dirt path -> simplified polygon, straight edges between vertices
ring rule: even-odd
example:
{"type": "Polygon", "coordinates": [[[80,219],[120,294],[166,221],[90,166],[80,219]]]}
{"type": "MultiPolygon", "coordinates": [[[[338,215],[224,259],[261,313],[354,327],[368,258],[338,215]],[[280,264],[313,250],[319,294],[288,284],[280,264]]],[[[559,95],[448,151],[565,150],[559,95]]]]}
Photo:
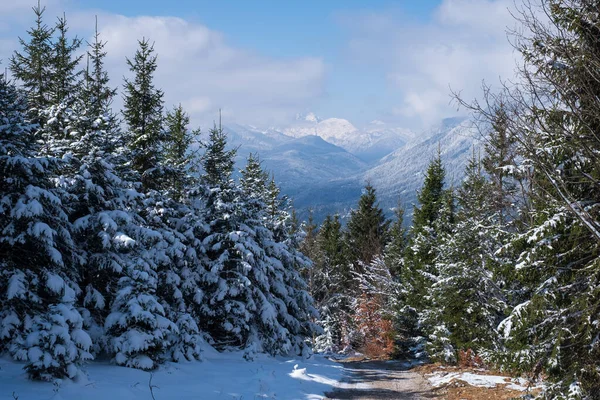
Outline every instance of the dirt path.
{"type": "Polygon", "coordinates": [[[348,374],[346,381],[350,386],[349,388],[339,389],[326,394],[328,399],[356,399],[365,400],[386,399],[409,400],[436,399],[435,395],[431,392],[431,388],[421,375],[415,372],[410,372],[408,364],[400,361],[363,361],[359,362],[344,362],[348,374]]]}

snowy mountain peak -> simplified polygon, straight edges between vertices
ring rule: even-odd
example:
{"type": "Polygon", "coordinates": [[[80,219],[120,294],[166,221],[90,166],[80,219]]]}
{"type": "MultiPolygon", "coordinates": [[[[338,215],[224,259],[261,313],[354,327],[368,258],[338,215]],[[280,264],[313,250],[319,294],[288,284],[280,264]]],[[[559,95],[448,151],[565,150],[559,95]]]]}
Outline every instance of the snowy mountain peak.
{"type": "Polygon", "coordinates": [[[351,123],[348,120],[339,118],[328,118],[318,123],[317,128],[317,134],[325,139],[348,139],[349,135],[357,131],[357,128],[351,123]]]}

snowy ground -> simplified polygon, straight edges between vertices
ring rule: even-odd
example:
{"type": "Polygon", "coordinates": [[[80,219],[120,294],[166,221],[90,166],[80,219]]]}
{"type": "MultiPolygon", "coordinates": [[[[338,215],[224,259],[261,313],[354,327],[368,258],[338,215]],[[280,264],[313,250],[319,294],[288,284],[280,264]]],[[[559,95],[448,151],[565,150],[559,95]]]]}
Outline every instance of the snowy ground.
{"type": "Polygon", "coordinates": [[[528,390],[527,380],[520,378],[513,378],[502,376],[480,374],[469,372],[447,372],[439,370],[431,374],[425,375],[426,378],[434,388],[440,387],[455,381],[462,381],[474,387],[481,387],[492,388],[498,385],[507,385],[506,388],[513,390],[524,391],[528,390]]]}
{"type": "MultiPolygon", "coordinates": [[[[204,354],[204,361],[191,363],[167,363],[152,374],[152,383],[155,400],[197,399],[322,399],[324,392],[346,386],[342,381],[343,366],[318,355],[312,356],[309,360],[259,356],[255,361],[249,362],[243,359],[241,353],[228,353],[222,354],[207,350],[204,354]]],[[[7,358],[0,358],[0,400],[17,398],[23,400],[35,399],[72,400],[78,399],[95,400],[152,400],[152,394],[149,387],[150,373],[100,362],[93,362],[85,366],[86,375],[75,381],[63,381],[58,384],[35,382],[28,380],[22,368],[24,364],[16,363],[7,358]]]]}

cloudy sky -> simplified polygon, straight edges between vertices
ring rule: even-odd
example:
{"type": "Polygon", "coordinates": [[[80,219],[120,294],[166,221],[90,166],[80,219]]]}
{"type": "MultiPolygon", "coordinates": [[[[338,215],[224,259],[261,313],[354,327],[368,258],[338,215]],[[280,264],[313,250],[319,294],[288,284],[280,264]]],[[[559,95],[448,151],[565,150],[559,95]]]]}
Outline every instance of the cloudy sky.
{"type": "MultiPolygon", "coordinates": [[[[507,39],[506,28],[515,25],[508,9],[513,6],[513,0],[329,0],[279,1],[273,0],[237,1],[172,0],[40,0],[47,7],[46,22],[50,25],[65,11],[73,34],[90,39],[97,15],[101,37],[107,42],[108,66],[113,85],[121,87],[123,76],[129,76],[124,59],[133,55],[139,38],[145,37],[154,42],[160,62],[155,81],[164,90],[167,107],[180,102],[192,116],[194,124],[203,125],[213,120],[221,107],[225,120],[262,126],[283,124],[300,112],[313,111],[323,117],[343,117],[360,126],[374,120],[416,129],[432,124],[441,118],[456,115],[456,107],[450,103],[450,88],[461,92],[465,98],[477,97],[482,80],[497,85],[500,78],[511,78],[515,65],[515,54],[507,39]]],[[[0,57],[5,67],[12,52],[18,48],[18,37],[28,38],[26,31],[33,21],[32,6],[35,0],[0,0],[0,57]]]]}

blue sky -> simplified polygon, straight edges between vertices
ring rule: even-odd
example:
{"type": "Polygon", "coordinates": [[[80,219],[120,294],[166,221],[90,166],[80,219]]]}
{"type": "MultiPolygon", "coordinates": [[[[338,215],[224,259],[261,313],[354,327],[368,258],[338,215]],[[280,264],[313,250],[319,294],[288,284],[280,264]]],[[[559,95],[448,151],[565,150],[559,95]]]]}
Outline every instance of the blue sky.
{"type": "MultiPolygon", "coordinates": [[[[135,39],[144,36],[156,41],[159,63],[158,82],[165,90],[167,103],[182,103],[200,124],[210,119],[220,107],[225,115],[236,122],[264,125],[283,124],[298,112],[313,111],[323,117],[342,117],[361,127],[373,120],[381,120],[391,125],[420,129],[457,112],[448,104],[450,88],[463,91],[466,96],[476,97],[481,80],[496,82],[500,76],[509,79],[515,60],[505,38],[505,27],[511,20],[507,10],[512,0],[378,0],[276,1],[272,0],[238,1],[70,0],[45,0],[49,24],[61,11],[66,11],[74,32],[85,38],[90,36],[95,14],[99,17],[101,34],[108,42],[109,59],[108,66],[116,86],[127,72],[123,58],[135,52],[135,39]]],[[[15,46],[16,35],[24,36],[32,14],[25,0],[16,4],[0,1],[0,56],[5,60],[15,46]]]]}

